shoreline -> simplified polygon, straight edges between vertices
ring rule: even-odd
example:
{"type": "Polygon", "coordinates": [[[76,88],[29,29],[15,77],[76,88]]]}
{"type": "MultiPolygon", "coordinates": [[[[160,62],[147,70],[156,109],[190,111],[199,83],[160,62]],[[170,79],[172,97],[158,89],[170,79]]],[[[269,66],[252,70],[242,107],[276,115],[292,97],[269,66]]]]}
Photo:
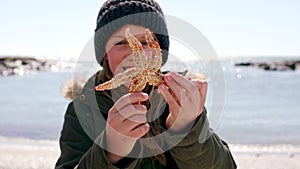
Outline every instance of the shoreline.
{"type": "MultiPolygon", "coordinates": [[[[54,168],[55,163],[59,156],[60,151],[58,141],[54,140],[34,140],[23,138],[14,138],[4,137],[0,136],[0,151],[5,153],[0,153],[0,169],[14,169],[18,168],[27,169],[47,169],[54,168]]],[[[230,149],[239,169],[280,169],[284,168],[287,169],[291,169],[300,168],[300,144],[271,144],[267,145],[255,144],[250,144],[246,145],[242,144],[229,144],[230,149]]]]}
{"type": "MultiPolygon", "coordinates": [[[[287,152],[300,153],[300,143],[298,144],[286,143],[287,144],[280,143],[260,144],[248,143],[250,144],[230,144],[229,142],[230,148],[230,150],[233,151],[240,153],[255,153],[259,152],[264,153],[282,153],[287,152]]],[[[9,137],[0,135],[0,146],[17,146],[15,145],[23,146],[32,146],[43,147],[47,147],[51,148],[60,146],[59,145],[59,140],[38,139],[34,139],[19,137],[9,137]]]]}

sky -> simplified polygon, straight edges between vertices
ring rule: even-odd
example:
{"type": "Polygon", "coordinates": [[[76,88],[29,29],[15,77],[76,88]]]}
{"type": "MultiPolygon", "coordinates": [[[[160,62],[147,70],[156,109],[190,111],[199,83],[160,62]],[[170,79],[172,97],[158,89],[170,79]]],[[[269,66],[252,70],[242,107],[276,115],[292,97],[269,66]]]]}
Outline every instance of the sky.
{"type": "MultiPolygon", "coordinates": [[[[300,0],[294,0],[215,0],[211,1],[205,0],[157,0],[161,6],[165,14],[177,17],[195,26],[208,40],[215,50],[219,57],[262,56],[300,56],[300,0]]],[[[86,43],[92,38],[96,24],[97,14],[104,0],[79,0],[75,1],[67,0],[25,0],[0,1],[0,56],[30,56],[46,58],[64,59],[75,58],[79,56],[86,43]]]]}

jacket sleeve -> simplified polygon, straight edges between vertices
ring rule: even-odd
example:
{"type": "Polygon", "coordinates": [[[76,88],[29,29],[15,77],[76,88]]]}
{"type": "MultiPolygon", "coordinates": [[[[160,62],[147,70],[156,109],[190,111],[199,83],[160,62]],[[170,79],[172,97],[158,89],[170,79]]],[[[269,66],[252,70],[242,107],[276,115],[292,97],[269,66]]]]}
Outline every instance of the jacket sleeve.
{"type": "MultiPolygon", "coordinates": [[[[79,169],[100,169],[98,168],[105,169],[110,169],[125,168],[132,169],[136,168],[138,161],[137,159],[125,158],[121,159],[119,163],[115,165],[111,164],[107,158],[107,156],[104,149],[94,143],[90,149],[85,153],[79,162],[78,166],[76,167],[79,169]]],[[[104,140],[99,140],[99,142],[102,142],[104,140]]],[[[98,137],[102,139],[104,137],[98,137]]]]}
{"type": "Polygon", "coordinates": [[[172,156],[176,162],[179,168],[192,169],[204,168],[207,169],[233,169],[237,168],[237,167],[229,149],[228,145],[217,136],[209,127],[205,109],[204,112],[197,118],[196,122],[187,135],[174,147],[170,151],[172,156]]]}
{"type": "MultiPolygon", "coordinates": [[[[119,168],[109,162],[106,155],[105,150],[96,144],[89,137],[85,132],[81,126],[79,121],[76,115],[74,107],[73,102],[68,105],[67,112],[66,111],[63,127],[60,138],[59,142],[60,144],[61,154],[55,166],[55,169],[71,169],[75,168],[82,169],[100,169],[98,168],[105,169],[112,169],[119,168]]],[[[124,158],[120,164],[122,167],[125,166],[129,168],[134,168],[137,163],[137,160],[135,160],[124,158]]],[[[98,141],[102,142],[101,138],[104,138],[100,136],[98,141]]]]}

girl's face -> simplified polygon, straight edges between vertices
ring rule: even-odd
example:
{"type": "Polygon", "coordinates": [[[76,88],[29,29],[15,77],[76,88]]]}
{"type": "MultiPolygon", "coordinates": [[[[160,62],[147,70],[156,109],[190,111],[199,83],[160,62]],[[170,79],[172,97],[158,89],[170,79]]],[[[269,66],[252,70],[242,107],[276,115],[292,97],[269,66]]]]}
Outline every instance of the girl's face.
{"type": "Polygon", "coordinates": [[[144,48],[147,48],[146,43],[146,41],[144,36],[145,30],[146,28],[141,26],[133,25],[125,25],[113,34],[111,36],[108,40],[105,47],[107,53],[105,58],[103,58],[108,60],[109,67],[114,76],[116,74],[124,71],[135,66],[134,59],[133,57],[131,48],[129,46],[127,41],[125,37],[125,30],[130,27],[130,32],[142,43],[144,48]]]}

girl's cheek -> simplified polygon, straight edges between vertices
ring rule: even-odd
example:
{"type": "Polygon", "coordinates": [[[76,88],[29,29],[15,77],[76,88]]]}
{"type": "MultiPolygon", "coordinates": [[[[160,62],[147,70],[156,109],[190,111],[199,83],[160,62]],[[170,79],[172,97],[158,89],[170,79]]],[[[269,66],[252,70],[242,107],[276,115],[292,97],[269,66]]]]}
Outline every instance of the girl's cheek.
{"type": "Polygon", "coordinates": [[[125,54],[124,50],[119,50],[115,49],[108,52],[108,58],[109,66],[113,74],[116,74],[122,71],[121,69],[122,67],[121,65],[124,60],[126,57],[126,52],[125,54]]]}

